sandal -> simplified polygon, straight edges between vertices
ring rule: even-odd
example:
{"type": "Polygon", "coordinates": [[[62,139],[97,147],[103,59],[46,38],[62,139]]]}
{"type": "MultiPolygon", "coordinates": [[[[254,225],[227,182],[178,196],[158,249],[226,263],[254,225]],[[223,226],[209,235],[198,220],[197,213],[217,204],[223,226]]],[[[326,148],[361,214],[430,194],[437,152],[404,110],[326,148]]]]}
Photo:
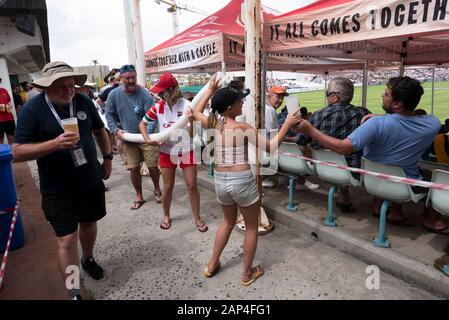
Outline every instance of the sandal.
{"type": "Polygon", "coordinates": [[[438,270],[442,272],[447,276],[449,276],[449,255],[443,255],[443,256],[439,258],[434,261],[434,267],[438,269],[438,270]]]}
{"type": "Polygon", "coordinates": [[[167,222],[162,221],[160,225],[160,228],[164,230],[166,230],[170,229],[171,225],[171,220],[170,220],[167,222]]]}
{"type": "Polygon", "coordinates": [[[430,227],[423,225],[424,228],[429,231],[433,233],[444,235],[449,235],[449,226],[444,227],[440,229],[435,229],[437,228],[430,227]]]}
{"type": "Polygon", "coordinates": [[[241,284],[244,286],[248,286],[255,282],[257,279],[261,277],[264,273],[263,269],[259,266],[252,268],[252,272],[250,280],[246,281],[241,280],[241,284]]]}
{"type": "Polygon", "coordinates": [[[146,201],[144,200],[140,200],[142,201],[134,201],[133,206],[129,209],[134,210],[138,210],[146,201]]]}
{"type": "Polygon", "coordinates": [[[208,267],[208,263],[207,263],[203,272],[204,276],[209,278],[214,276],[217,272],[221,266],[221,262],[219,261],[214,271],[212,272],[209,271],[208,267]]]}
{"type": "Polygon", "coordinates": [[[162,198],[161,200],[162,194],[163,193],[154,191],[155,199],[156,202],[158,203],[162,203],[162,198]]]}
{"type": "Polygon", "coordinates": [[[207,225],[203,223],[202,225],[198,225],[198,224],[196,225],[198,229],[201,233],[203,233],[207,231],[208,231],[208,227],[207,225]]]}

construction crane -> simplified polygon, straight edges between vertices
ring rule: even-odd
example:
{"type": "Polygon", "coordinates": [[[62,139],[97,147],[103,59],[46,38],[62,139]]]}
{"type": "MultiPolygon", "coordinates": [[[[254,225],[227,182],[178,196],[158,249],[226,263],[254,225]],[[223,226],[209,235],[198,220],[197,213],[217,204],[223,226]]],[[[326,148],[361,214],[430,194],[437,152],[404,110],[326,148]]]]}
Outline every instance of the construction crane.
{"type": "Polygon", "coordinates": [[[164,3],[170,6],[167,10],[170,13],[172,13],[173,25],[173,29],[174,35],[177,35],[179,32],[178,11],[183,10],[203,15],[207,16],[210,14],[209,13],[200,9],[193,7],[181,2],[173,0],[156,0],[154,1],[158,4],[164,3]]]}

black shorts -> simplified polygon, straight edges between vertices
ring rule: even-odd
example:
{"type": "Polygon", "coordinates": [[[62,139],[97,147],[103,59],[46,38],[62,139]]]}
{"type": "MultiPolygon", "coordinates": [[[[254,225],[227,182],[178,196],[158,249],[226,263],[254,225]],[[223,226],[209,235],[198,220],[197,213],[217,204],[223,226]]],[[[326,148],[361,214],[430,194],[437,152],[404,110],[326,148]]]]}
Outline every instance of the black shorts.
{"type": "Polygon", "coordinates": [[[0,122],[0,140],[2,140],[5,133],[8,136],[14,136],[15,128],[15,123],[12,119],[12,121],[5,121],[0,122]]]}
{"type": "Polygon", "coordinates": [[[98,186],[92,189],[68,194],[42,194],[42,208],[46,218],[52,226],[57,237],[63,237],[74,233],[77,231],[79,223],[88,223],[95,222],[101,219],[106,215],[105,196],[105,188],[102,181],[98,186]]]}

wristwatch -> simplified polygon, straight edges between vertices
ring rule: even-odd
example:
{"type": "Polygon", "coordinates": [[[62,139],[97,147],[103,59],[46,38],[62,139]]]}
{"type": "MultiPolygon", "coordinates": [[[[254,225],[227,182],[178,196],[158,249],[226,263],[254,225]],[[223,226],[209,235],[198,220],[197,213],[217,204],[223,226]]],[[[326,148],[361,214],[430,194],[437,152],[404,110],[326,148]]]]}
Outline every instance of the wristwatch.
{"type": "Polygon", "coordinates": [[[103,154],[103,159],[107,160],[105,159],[107,159],[112,161],[113,159],[113,154],[111,153],[112,154],[104,155],[103,154]]]}

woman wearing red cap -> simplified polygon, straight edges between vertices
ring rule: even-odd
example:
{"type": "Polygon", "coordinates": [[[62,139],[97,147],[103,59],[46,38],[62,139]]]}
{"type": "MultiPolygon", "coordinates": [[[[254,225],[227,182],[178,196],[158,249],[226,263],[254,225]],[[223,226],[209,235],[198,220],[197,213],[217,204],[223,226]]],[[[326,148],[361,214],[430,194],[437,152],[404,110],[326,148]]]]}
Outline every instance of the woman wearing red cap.
{"type": "MultiPolygon", "coordinates": [[[[181,142],[173,141],[166,141],[160,148],[160,164],[163,181],[163,187],[162,200],[164,215],[163,219],[160,225],[161,229],[169,229],[171,225],[170,210],[175,179],[176,170],[178,161],[182,170],[189,197],[191,207],[195,220],[195,224],[200,232],[205,232],[209,229],[206,224],[200,219],[200,197],[197,185],[197,169],[193,151],[192,130],[193,126],[189,125],[189,137],[182,136],[181,142]]],[[[140,130],[147,144],[152,144],[155,142],[150,141],[147,129],[147,125],[152,122],[157,122],[160,133],[167,130],[181,118],[191,103],[183,98],[177,81],[173,75],[169,73],[165,73],[160,77],[159,81],[150,91],[158,96],[162,99],[150,109],[140,124],[140,130]]]]}
{"type": "MultiPolygon", "coordinates": [[[[268,142],[262,135],[257,134],[256,130],[248,124],[235,121],[236,117],[242,114],[243,99],[249,94],[249,90],[238,90],[231,87],[227,87],[217,90],[218,82],[215,76],[210,79],[207,92],[193,112],[194,119],[200,121],[203,127],[211,129],[214,138],[215,188],[217,196],[217,201],[221,204],[224,215],[224,219],[216,234],[212,258],[207,264],[204,271],[205,277],[212,277],[220,266],[220,256],[226,245],[236,223],[238,209],[244,215],[245,227],[243,273],[241,281],[242,285],[248,286],[258,279],[264,272],[260,266],[252,267],[257,245],[259,224],[258,219],[261,206],[254,177],[251,171],[248,156],[248,144],[264,146],[266,151],[274,150],[283,140],[289,128],[299,122],[300,117],[289,115],[277,135],[268,142]],[[206,117],[203,112],[205,106],[212,95],[211,105],[212,109],[210,117],[206,117]]],[[[192,111],[188,110],[186,114],[191,115],[192,111]]]]}

